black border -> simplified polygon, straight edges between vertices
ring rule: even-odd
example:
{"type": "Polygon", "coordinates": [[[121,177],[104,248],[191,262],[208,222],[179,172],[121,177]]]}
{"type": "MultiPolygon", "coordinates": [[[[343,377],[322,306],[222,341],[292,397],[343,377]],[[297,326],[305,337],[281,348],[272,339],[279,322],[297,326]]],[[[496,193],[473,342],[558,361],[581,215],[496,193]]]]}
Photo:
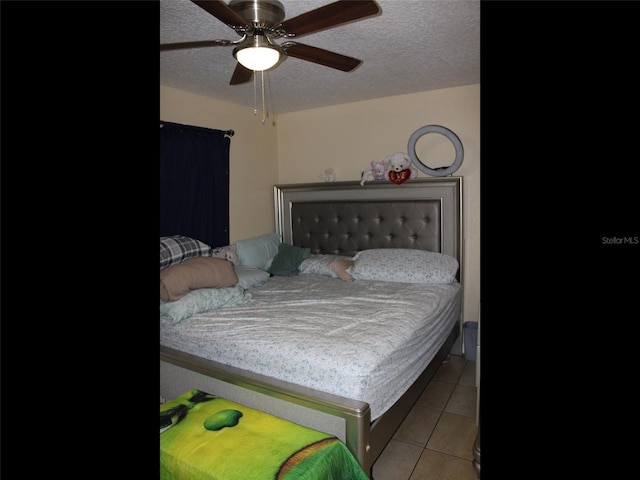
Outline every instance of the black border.
{"type": "Polygon", "coordinates": [[[159,108],[159,3],[151,1],[41,2],[1,1],[0,6],[1,31],[2,159],[2,468],[46,475],[62,466],[67,472],[93,465],[104,475],[121,476],[123,465],[150,464],[149,470],[158,469],[156,441],[158,368],[157,358],[158,332],[152,327],[134,323],[144,318],[157,318],[157,292],[148,272],[156,271],[157,217],[157,159],[159,108]],[[24,437],[39,444],[37,456],[24,462],[24,437]],[[99,317],[76,316],[73,312],[91,312],[99,317]],[[130,318],[121,315],[134,305],[130,318]],[[148,412],[139,406],[150,405],[148,412]]]}
{"type": "Polygon", "coordinates": [[[640,6],[635,2],[481,2],[481,10],[481,392],[482,471],[485,478],[510,477],[515,472],[548,477],[550,465],[575,474],[606,468],[609,476],[633,467],[624,444],[609,441],[635,408],[630,397],[612,387],[634,381],[636,360],[626,332],[635,315],[632,303],[636,297],[640,231],[637,219],[638,189],[635,169],[637,126],[634,117],[640,108],[640,97],[633,59],[637,57],[636,20],[640,6]],[[627,239],[627,243],[605,244],[605,238],[627,239]],[[569,451],[590,452],[576,459],[569,451]]]}

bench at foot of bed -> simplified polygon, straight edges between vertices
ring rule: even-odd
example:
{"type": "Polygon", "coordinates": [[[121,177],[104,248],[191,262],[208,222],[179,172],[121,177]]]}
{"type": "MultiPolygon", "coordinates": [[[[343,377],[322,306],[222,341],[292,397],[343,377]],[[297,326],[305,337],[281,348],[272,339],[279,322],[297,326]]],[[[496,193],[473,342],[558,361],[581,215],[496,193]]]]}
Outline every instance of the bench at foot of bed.
{"type": "Polygon", "coordinates": [[[217,480],[303,479],[308,480],[322,479],[369,480],[368,476],[348,449],[341,441],[332,435],[302,426],[292,422],[199,390],[190,390],[176,398],[160,405],[160,479],[217,480]]]}

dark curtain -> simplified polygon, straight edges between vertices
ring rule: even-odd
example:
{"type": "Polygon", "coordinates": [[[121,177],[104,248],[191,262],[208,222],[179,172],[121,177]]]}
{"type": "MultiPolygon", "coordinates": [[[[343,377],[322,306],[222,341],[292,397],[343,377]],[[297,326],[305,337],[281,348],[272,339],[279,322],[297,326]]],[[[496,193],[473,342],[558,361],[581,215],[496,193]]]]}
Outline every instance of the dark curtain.
{"type": "Polygon", "coordinates": [[[230,139],[225,131],[160,121],[160,170],[159,174],[160,186],[160,236],[183,235],[198,239],[212,246],[224,246],[229,244],[229,157],[230,139]]]}

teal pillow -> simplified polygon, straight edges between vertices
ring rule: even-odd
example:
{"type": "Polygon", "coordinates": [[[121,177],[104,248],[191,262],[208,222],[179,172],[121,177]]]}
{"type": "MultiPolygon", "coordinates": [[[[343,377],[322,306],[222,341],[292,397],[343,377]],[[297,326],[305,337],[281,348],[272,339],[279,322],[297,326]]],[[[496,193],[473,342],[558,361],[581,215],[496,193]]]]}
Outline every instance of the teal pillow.
{"type": "Polygon", "coordinates": [[[236,274],[239,280],[237,284],[246,290],[254,288],[265,284],[270,277],[270,275],[267,271],[254,267],[242,265],[236,265],[234,268],[236,274]]]}
{"type": "Polygon", "coordinates": [[[237,258],[237,265],[250,266],[256,267],[265,270],[269,268],[272,260],[278,251],[278,247],[281,242],[279,233],[274,232],[235,242],[237,258]]]}
{"type": "Polygon", "coordinates": [[[281,243],[278,248],[278,252],[273,259],[272,263],[267,271],[275,276],[294,276],[299,274],[299,267],[303,260],[304,260],[310,256],[310,248],[303,248],[289,245],[285,243],[281,243]]]}

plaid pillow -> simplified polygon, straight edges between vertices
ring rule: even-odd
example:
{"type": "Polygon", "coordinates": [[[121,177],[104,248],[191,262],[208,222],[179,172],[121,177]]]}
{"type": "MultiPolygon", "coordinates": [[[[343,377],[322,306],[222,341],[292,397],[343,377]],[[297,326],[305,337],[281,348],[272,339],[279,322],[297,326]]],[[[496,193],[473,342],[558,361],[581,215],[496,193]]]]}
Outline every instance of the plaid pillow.
{"type": "Polygon", "coordinates": [[[160,270],[181,262],[188,258],[200,256],[209,256],[211,250],[210,246],[196,239],[182,235],[160,237],[160,270]]]}

